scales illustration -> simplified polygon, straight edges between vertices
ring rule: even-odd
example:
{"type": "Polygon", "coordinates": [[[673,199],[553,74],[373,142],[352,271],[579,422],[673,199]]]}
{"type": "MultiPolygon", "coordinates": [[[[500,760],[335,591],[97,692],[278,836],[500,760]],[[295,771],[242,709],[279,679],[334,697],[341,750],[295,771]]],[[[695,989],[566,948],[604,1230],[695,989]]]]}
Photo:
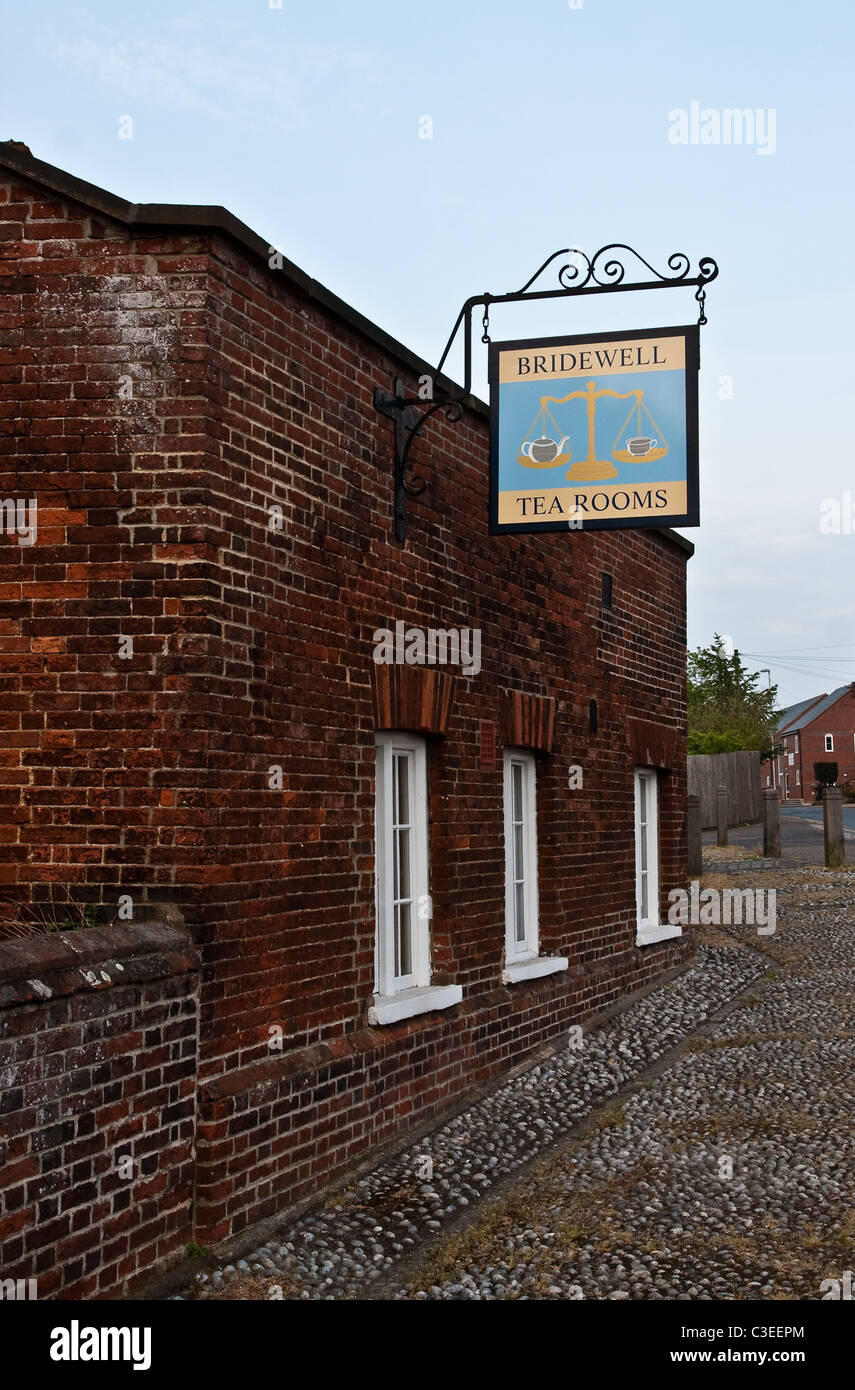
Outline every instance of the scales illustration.
{"type": "Polygon", "coordinates": [[[619,463],[652,462],[663,458],[668,452],[668,443],[643,400],[644,390],[636,389],[626,393],[620,393],[610,388],[597,388],[596,381],[588,381],[585,390],[574,391],[560,398],[544,396],[517,458],[518,463],[527,468],[542,469],[555,468],[571,461],[570,436],[562,432],[549,409],[549,405],[562,405],[577,399],[586,401],[588,456],[573,463],[565,475],[569,481],[597,481],[618,476],[619,471],[611,461],[597,458],[595,440],[597,402],[604,397],[634,401],[612,447],[612,458],[619,463]],[[636,419],[636,434],[624,439],[625,448],[618,447],[634,415],[636,419]],[[655,434],[643,434],[644,416],[655,434]],[[537,428],[541,433],[535,438],[537,428]]]}

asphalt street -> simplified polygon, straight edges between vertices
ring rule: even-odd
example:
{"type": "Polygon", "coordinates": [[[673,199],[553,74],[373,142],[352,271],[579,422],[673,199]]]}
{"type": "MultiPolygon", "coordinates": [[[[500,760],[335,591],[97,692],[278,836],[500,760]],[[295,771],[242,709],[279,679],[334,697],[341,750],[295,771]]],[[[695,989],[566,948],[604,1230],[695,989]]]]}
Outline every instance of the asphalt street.
{"type": "MultiPolygon", "coordinates": [[[[780,811],[782,851],[784,857],[819,863],[824,863],[823,823],[822,806],[782,806],[780,811]]],[[[758,823],[729,829],[729,844],[756,851],[762,851],[762,826],[758,823]]],[[[843,809],[844,830],[847,862],[855,862],[855,805],[846,805],[843,809]]],[[[703,831],[703,844],[714,844],[716,837],[714,830],[703,831]]]]}

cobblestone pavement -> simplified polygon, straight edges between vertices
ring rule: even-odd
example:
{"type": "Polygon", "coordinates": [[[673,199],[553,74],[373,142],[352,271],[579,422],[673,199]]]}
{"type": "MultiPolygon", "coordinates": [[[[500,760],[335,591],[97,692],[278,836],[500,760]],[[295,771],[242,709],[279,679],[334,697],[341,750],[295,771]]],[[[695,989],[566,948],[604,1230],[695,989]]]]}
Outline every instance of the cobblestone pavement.
{"type": "Polygon", "coordinates": [[[179,1298],[324,1299],[819,1299],[821,1282],[855,1267],[855,872],[711,861],[703,887],[756,886],[777,891],[777,931],[761,937],[755,927],[698,928],[699,950],[694,967],[603,1024],[516,1077],[312,1212],[287,1225],[242,1261],[201,1272],[179,1298]]]}

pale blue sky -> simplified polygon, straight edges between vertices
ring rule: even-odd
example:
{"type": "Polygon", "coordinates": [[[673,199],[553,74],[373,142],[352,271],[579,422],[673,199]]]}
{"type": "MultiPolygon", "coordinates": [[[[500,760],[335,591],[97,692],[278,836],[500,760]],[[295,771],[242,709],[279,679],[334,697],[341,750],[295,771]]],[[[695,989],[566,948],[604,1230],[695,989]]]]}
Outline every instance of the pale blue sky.
{"type": "MultiPolygon", "coordinates": [[[[139,8],[110,2],[19,6],[3,0],[4,78],[0,101],[0,138],[22,139],[39,156],[133,201],[222,203],[319,280],[429,360],[436,361],[461,303],[470,293],[516,289],[554,249],[625,241],[663,269],[671,251],[716,257],[722,273],[709,291],[701,373],[701,528],[688,533],[698,549],[689,569],[689,641],[695,646],[722,630],[744,651],[777,654],[753,664],[772,667],[785,704],[855,678],[855,534],[822,535],[820,502],[855,492],[853,290],[848,253],[855,211],[851,171],[853,10],[845,1],[727,0],[701,7],[682,0],[585,0],[579,9],[562,0],[436,0],[430,4],[385,0],[284,0],[280,10],[263,0],[150,0],[139,8]],[[775,111],[775,152],[764,156],[756,146],[670,144],[669,111],[702,107],[775,111]],[[120,117],[133,117],[133,140],[118,139],[120,117]],[[732,376],[733,399],[720,399],[720,377],[732,376]],[[432,117],[433,139],[418,138],[422,116],[432,117]]],[[[691,290],[494,310],[494,337],[550,335],[688,322],[697,317],[691,290]]],[[[486,357],[475,385],[486,394],[486,357]]]]}

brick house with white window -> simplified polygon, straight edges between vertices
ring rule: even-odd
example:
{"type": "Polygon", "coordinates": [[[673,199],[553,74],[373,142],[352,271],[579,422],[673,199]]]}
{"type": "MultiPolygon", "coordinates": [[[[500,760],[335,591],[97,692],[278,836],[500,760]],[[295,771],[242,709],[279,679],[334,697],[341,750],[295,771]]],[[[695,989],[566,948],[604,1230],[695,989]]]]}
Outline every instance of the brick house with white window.
{"type": "Polygon", "coordinates": [[[779,802],[813,802],[815,785],[814,764],[820,762],[835,762],[838,766],[837,785],[843,789],[844,796],[855,789],[855,683],[840,687],[829,694],[818,695],[788,708],[779,719],[777,727],[778,752],[762,769],[763,785],[777,788],[779,802]]]}
{"type": "Polygon", "coordinates": [[[0,356],[0,497],[12,500],[0,539],[0,643],[6,732],[0,786],[7,828],[0,850],[4,899],[46,903],[55,888],[84,904],[98,926],[0,945],[0,1068],[7,1076],[0,1269],[8,1277],[40,1273],[40,1296],[105,1296],[194,1241],[210,1245],[317,1191],[379,1143],[401,1135],[690,956],[691,936],[667,921],[669,891],[686,884],[686,538],[659,528],[494,537],[488,531],[489,411],[473,397],[457,422],[436,414],[413,450],[413,465],[428,487],[411,505],[405,544],[393,532],[393,423],[374,408],[373,393],[401,378],[411,396],[431,366],[290,263],[223,208],[130,204],[10,146],[0,145],[0,254],[5,324],[0,356]],[[479,633],[478,663],[378,660],[380,633],[393,633],[479,633]],[[10,523],[21,498],[39,527],[31,541],[10,523]],[[120,1142],[139,1165],[132,1182],[115,1177],[120,1142]]]}

